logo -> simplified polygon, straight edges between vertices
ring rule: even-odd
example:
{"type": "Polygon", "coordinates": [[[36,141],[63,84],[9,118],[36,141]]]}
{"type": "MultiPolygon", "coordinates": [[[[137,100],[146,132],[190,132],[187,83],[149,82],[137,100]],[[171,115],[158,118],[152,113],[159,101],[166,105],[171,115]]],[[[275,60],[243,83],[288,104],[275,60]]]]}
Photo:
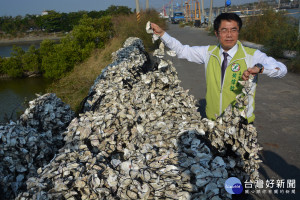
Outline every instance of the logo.
{"type": "Polygon", "coordinates": [[[238,72],[240,69],[240,65],[236,63],[233,63],[232,66],[232,71],[234,72],[238,72]]]}
{"type": "Polygon", "coordinates": [[[228,178],[225,182],[225,189],[228,193],[233,194],[241,194],[243,190],[243,187],[240,180],[238,178],[234,177],[232,177],[228,178]]]}

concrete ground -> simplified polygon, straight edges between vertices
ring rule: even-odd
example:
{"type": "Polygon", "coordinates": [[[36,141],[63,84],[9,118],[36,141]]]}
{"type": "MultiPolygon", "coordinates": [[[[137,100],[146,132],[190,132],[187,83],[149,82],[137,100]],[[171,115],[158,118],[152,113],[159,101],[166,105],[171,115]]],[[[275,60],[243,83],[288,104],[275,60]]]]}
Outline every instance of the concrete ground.
{"type": "MultiPolygon", "coordinates": [[[[260,170],[261,179],[265,181],[273,179],[276,181],[284,180],[285,184],[283,188],[284,193],[274,194],[274,188],[272,194],[257,194],[257,191],[246,198],[249,199],[300,199],[300,161],[299,157],[300,149],[300,76],[289,72],[284,78],[280,79],[270,78],[264,75],[260,75],[256,95],[256,106],[255,110],[256,118],[254,124],[258,132],[258,140],[263,149],[261,153],[262,164],[260,170]],[[286,190],[292,191],[286,187],[288,179],[295,180],[296,184],[295,194],[286,194],[286,190]]],[[[190,94],[194,96],[200,106],[200,111],[202,115],[205,105],[205,97],[206,89],[204,69],[204,65],[189,62],[186,60],[168,57],[174,64],[178,72],[179,77],[181,81],[181,85],[184,89],[188,89],[190,94]]],[[[203,45],[217,44],[217,40],[215,36],[209,36],[206,30],[199,28],[187,27],[181,28],[177,25],[169,24],[168,33],[179,40],[183,44],[187,44],[192,46],[203,45]]],[[[263,189],[259,189],[261,193],[263,189]]]]}

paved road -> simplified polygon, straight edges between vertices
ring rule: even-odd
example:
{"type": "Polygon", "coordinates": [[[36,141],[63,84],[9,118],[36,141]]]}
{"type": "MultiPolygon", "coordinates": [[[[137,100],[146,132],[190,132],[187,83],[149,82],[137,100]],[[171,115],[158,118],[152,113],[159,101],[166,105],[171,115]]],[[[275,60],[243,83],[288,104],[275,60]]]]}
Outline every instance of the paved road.
{"type": "MultiPolygon", "coordinates": [[[[300,132],[300,76],[289,72],[283,79],[274,79],[260,74],[256,95],[256,108],[255,112],[256,116],[255,125],[258,132],[258,140],[263,149],[261,155],[263,162],[261,165],[260,173],[263,180],[272,179],[278,180],[283,179],[286,183],[288,179],[296,180],[296,194],[292,195],[282,194],[284,195],[252,195],[251,199],[300,199],[300,132]]],[[[185,89],[189,89],[189,93],[195,97],[202,109],[205,102],[205,94],[206,88],[204,70],[204,65],[195,64],[182,59],[170,58],[173,62],[178,72],[179,77],[181,80],[181,86],[185,89]]],[[[184,44],[193,45],[202,45],[217,44],[217,39],[213,36],[209,36],[207,32],[203,29],[187,27],[181,28],[177,25],[169,24],[169,28],[167,31],[170,35],[176,38],[184,44]]]]}

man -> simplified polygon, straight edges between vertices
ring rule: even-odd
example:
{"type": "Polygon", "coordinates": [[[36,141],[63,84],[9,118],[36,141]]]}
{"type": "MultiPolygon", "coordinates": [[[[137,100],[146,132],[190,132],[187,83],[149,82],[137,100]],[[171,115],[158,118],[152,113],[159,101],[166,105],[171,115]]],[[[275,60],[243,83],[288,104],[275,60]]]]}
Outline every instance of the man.
{"type": "MultiPolygon", "coordinates": [[[[274,58],[270,57],[258,50],[246,47],[243,46],[239,40],[238,42],[239,33],[242,27],[242,22],[239,16],[233,13],[222,13],[214,20],[214,29],[216,37],[218,38],[219,44],[210,46],[195,46],[191,47],[187,45],[183,45],[177,40],[169,35],[157,25],[151,22],[151,28],[153,29],[154,33],[159,35],[166,46],[175,51],[178,57],[187,59],[189,61],[201,64],[205,63],[205,72],[207,88],[206,97],[206,114],[209,119],[213,119],[222,114],[229,104],[233,103],[238,93],[241,93],[242,87],[238,82],[238,80],[248,80],[250,74],[255,75],[260,74],[265,74],[270,77],[282,78],[287,72],[286,66],[280,62],[277,62],[274,58]]],[[[248,123],[253,122],[255,117],[253,113],[254,109],[254,99],[249,99],[247,117],[248,123]]]]}

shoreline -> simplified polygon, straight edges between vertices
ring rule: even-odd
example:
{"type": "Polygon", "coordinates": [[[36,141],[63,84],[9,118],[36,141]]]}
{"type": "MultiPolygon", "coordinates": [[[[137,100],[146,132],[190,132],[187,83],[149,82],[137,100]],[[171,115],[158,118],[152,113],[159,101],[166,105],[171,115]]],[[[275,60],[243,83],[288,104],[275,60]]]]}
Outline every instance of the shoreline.
{"type": "Polygon", "coordinates": [[[11,77],[7,74],[0,74],[0,81],[3,80],[21,79],[34,78],[38,77],[42,77],[44,75],[40,72],[36,72],[30,71],[32,72],[24,72],[22,77],[11,77]]]}
{"type": "Polygon", "coordinates": [[[7,46],[19,44],[24,44],[39,43],[43,41],[45,39],[53,40],[57,42],[59,42],[59,40],[63,37],[55,36],[30,36],[28,37],[19,38],[9,39],[0,39],[0,46],[7,46]]]}

